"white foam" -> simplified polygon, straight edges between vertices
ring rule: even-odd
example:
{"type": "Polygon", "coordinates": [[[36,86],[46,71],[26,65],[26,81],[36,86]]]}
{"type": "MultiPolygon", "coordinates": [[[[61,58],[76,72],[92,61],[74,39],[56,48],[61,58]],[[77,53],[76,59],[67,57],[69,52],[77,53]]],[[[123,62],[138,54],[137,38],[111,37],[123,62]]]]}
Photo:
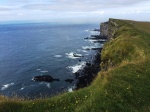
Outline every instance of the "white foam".
{"type": "Polygon", "coordinates": [[[72,70],[72,73],[76,73],[77,72],[81,69],[86,65],[86,62],[79,62],[79,63],[73,66],[68,66],[68,68],[72,70]]]}
{"type": "Polygon", "coordinates": [[[82,52],[87,53],[89,51],[86,50],[82,50],[82,52]]]}
{"type": "Polygon", "coordinates": [[[55,55],[54,57],[58,58],[62,57],[62,55],[55,55]]]}
{"type": "Polygon", "coordinates": [[[23,87],[19,90],[22,90],[26,87],[23,87]]]}
{"type": "Polygon", "coordinates": [[[73,90],[74,89],[70,88],[69,87],[68,92],[73,92],[73,90]]]}
{"type": "Polygon", "coordinates": [[[45,82],[41,82],[38,84],[42,85],[46,85],[48,88],[52,88],[51,87],[50,83],[45,82]]]}
{"type": "Polygon", "coordinates": [[[14,85],[14,82],[11,83],[3,85],[2,86],[1,90],[5,90],[14,85]]]}
{"type": "MultiPolygon", "coordinates": [[[[84,46],[82,47],[84,50],[92,50],[92,49],[101,48],[103,47],[103,44],[101,44],[99,46],[97,45],[97,46],[84,46]],[[100,47],[99,46],[100,46],[100,47]]],[[[96,44],[95,44],[96,45],[96,44]]]]}
{"type": "Polygon", "coordinates": [[[47,73],[49,71],[44,70],[39,72],[43,73],[47,73]]]}
{"type": "Polygon", "coordinates": [[[86,49],[91,50],[93,48],[95,48],[95,46],[85,46],[81,47],[85,50],[88,50],[86,49]]]}
{"type": "Polygon", "coordinates": [[[42,69],[37,69],[37,71],[40,71],[42,69]]]}
{"type": "Polygon", "coordinates": [[[22,88],[19,90],[23,90],[25,88],[24,84],[22,84],[22,88]]]}
{"type": "Polygon", "coordinates": [[[99,33],[101,32],[97,31],[90,30],[90,34],[93,35],[99,35],[99,33]]]}
{"type": "Polygon", "coordinates": [[[91,29],[87,29],[83,31],[89,32],[90,30],[91,29]]]}
{"type": "MultiPolygon", "coordinates": [[[[74,57],[74,52],[69,52],[71,53],[66,53],[67,57],[71,59],[76,59],[81,57],[74,57]]],[[[76,55],[81,56],[83,55],[80,54],[76,54],[75,52],[76,55]]]]}
{"type": "Polygon", "coordinates": [[[51,88],[51,86],[49,82],[47,85],[48,88],[51,88]]]}
{"type": "Polygon", "coordinates": [[[73,91],[75,88],[75,86],[71,86],[73,87],[68,88],[68,92],[73,92],[73,91]]]}

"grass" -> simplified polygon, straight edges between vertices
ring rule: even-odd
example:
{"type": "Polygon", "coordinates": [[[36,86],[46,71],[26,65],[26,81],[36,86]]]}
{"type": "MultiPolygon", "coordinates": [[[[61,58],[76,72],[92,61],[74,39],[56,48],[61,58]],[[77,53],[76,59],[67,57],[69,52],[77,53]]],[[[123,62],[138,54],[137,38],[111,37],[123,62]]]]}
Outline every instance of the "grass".
{"type": "MultiPolygon", "coordinates": [[[[113,21],[118,25],[117,30],[113,30],[115,34],[115,38],[111,40],[104,45],[104,49],[102,51],[102,61],[101,65],[102,71],[98,73],[98,75],[89,87],[87,87],[71,93],[65,93],[51,98],[39,99],[31,100],[21,99],[17,97],[11,99],[4,96],[0,96],[0,112],[133,112],[146,112],[150,111],[150,49],[150,24],[145,22],[140,22],[121,20],[111,19],[108,21],[113,21]]],[[[113,28],[116,26],[110,27],[113,28]]]]}

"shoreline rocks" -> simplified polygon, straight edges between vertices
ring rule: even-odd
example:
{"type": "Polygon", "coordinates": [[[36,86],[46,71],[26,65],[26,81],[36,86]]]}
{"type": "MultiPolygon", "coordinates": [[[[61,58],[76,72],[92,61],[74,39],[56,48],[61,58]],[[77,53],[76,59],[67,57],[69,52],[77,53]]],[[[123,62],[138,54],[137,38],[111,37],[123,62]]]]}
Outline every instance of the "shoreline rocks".
{"type": "MultiPolygon", "coordinates": [[[[78,79],[77,83],[76,84],[76,90],[78,90],[79,89],[87,86],[90,85],[93,80],[97,75],[100,70],[101,70],[100,68],[101,58],[101,54],[102,48],[93,48],[89,50],[97,50],[97,54],[94,56],[94,60],[90,61],[92,62],[87,62],[86,65],[83,70],[80,71],[76,73],[75,74],[76,79],[78,79]]],[[[108,41],[108,28],[109,22],[104,22],[106,23],[101,23],[100,28],[100,35],[91,35],[91,37],[84,38],[84,39],[99,40],[95,42],[99,42],[103,44],[108,41]]]]}
{"type": "Polygon", "coordinates": [[[43,82],[41,81],[47,82],[60,81],[59,79],[56,79],[49,75],[39,75],[41,76],[37,76],[33,77],[33,80],[39,82],[43,82]]]}
{"type": "MultiPolygon", "coordinates": [[[[101,63],[100,53],[98,53],[94,56],[94,60],[93,58],[92,62],[87,62],[85,67],[81,70],[75,73],[75,78],[78,80],[76,84],[76,90],[78,90],[79,89],[87,86],[90,85],[93,80],[97,75],[97,74],[100,70],[100,61],[101,63]]],[[[97,51],[100,52],[101,52],[101,50],[97,51]]]]}

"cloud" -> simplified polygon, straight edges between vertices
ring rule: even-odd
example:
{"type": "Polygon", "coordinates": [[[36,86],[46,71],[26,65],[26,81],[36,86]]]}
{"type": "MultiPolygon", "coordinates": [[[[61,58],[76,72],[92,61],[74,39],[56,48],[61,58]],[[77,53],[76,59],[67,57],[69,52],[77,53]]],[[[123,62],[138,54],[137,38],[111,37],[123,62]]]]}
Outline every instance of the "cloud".
{"type": "Polygon", "coordinates": [[[112,16],[123,17],[127,17],[123,15],[134,14],[142,15],[143,16],[147,14],[147,17],[144,18],[150,18],[148,15],[150,12],[150,1],[148,0],[99,0],[7,0],[3,1],[1,0],[0,3],[0,21],[19,20],[57,20],[66,19],[70,20],[75,18],[75,20],[80,19],[78,20],[82,19],[91,21],[92,18],[99,19],[103,17],[104,18],[112,16]]]}

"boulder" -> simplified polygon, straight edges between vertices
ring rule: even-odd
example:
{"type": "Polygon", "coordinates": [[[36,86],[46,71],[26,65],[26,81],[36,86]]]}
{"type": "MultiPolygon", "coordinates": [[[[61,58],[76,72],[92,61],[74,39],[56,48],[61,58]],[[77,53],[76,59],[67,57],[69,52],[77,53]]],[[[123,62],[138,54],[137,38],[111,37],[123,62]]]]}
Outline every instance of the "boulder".
{"type": "Polygon", "coordinates": [[[59,81],[59,79],[54,79],[52,76],[48,75],[39,75],[41,76],[36,76],[32,79],[35,81],[41,81],[48,82],[59,81]]]}

